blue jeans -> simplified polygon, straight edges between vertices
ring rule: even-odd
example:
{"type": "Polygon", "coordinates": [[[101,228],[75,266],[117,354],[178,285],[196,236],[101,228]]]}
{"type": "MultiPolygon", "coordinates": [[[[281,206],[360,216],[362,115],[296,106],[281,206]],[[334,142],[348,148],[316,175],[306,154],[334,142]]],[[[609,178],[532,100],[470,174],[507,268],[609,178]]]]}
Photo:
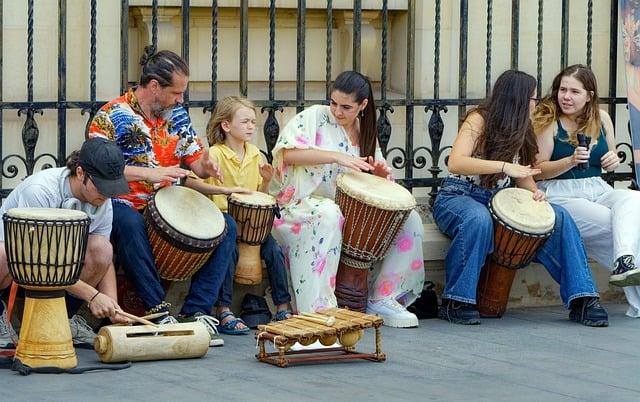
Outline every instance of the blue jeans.
{"type": "MultiPolygon", "coordinates": [[[[493,221],[487,206],[491,196],[498,190],[489,190],[463,180],[447,177],[443,182],[435,201],[433,209],[433,217],[440,230],[452,239],[445,261],[446,285],[441,297],[471,304],[476,304],[476,291],[480,273],[487,257],[494,251],[494,234],[493,221]]],[[[598,296],[587,261],[586,253],[576,225],[566,210],[559,206],[552,204],[555,215],[554,231],[537,253],[533,260],[543,265],[555,281],[559,283],[561,298],[567,307],[573,299],[590,296],[598,296]]]]}
{"type": "MultiPolygon", "coordinates": [[[[265,261],[266,268],[270,285],[272,290],[272,298],[275,306],[292,301],[288,289],[287,275],[284,263],[284,256],[280,247],[273,237],[269,235],[266,240],[261,246],[260,251],[261,259],[265,261]]],[[[219,294],[218,301],[215,306],[224,307],[229,307],[232,301],[233,283],[233,279],[238,259],[238,251],[236,246],[234,249],[232,262],[219,294]]]]}
{"type": "MultiPolygon", "coordinates": [[[[165,300],[165,292],[161,284],[145,227],[143,215],[133,208],[123,203],[113,201],[113,223],[111,235],[111,239],[118,262],[135,285],[137,293],[144,305],[145,309],[149,310],[162,304],[165,300]]],[[[191,284],[180,313],[188,317],[197,312],[205,314],[211,314],[223,281],[228,272],[235,248],[236,228],[234,220],[228,215],[224,214],[225,221],[227,226],[227,234],[206,262],[191,278],[191,284]]]]}

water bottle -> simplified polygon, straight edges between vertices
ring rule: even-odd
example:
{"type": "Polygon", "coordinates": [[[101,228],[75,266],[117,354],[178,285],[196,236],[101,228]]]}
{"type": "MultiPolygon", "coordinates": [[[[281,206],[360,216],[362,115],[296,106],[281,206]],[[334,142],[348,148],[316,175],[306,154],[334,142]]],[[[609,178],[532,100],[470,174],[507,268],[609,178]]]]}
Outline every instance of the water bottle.
{"type": "MultiPolygon", "coordinates": [[[[588,149],[591,139],[591,137],[587,136],[583,133],[579,133],[577,134],[578,146],[583,147],[588,149]]],[[[579,163],[576,168],[580,170],[585,170],[589,168],[589,162],[587,161],[588,162],[579,163]]]]}

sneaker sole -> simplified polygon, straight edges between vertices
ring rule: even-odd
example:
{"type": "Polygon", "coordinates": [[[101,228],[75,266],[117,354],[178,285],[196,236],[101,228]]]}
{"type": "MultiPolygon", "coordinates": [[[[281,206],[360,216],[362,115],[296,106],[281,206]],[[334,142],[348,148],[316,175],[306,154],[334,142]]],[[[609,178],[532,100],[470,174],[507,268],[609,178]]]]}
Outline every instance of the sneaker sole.
{"type": "Polygon", "coordinates": [[[220,347],[224,346],[224,340],[222,339],[214,339],[216,340],[211,340],[209,346],[212,347],[220,347]]]}
{"type": "Polygon", "coordinates": [[[453,318],[439,312],[438,314],[438,318],[452,323],[464,325],[479,325],[480,323],[480,319],[478,318],[466,319],[467,320],[461,319],[453,318]]]}
{"type": "Polygon", "coordinates": [[[637,268],[630,271],[628,271],[622,274],[616,275],[612,275],[609,280],[609,283],[612,285],[622,287],[631,286],[635,286],[640,285],[640,268],[637,268]]]}
{"type": "Polygon", "coordinates": [[[418,327],[419,323],[417,317],[406,318],[402,319],[394,318],[390,316],[381,314],[381,313],[370,310],[367,310],[366,313],[372,315],[377,315],[384,319],[383,325],[390,327],[399,328],[413,328],[418,327]]]}
{"type": "Polygon", "coordinates": [[[570,320],[571,320],[582,325],[590,327],[608,327],[609,323],[608,324],[608,319],[594,320],[581,320],[576,317],[572,314],[570,314],[570,320]]]}

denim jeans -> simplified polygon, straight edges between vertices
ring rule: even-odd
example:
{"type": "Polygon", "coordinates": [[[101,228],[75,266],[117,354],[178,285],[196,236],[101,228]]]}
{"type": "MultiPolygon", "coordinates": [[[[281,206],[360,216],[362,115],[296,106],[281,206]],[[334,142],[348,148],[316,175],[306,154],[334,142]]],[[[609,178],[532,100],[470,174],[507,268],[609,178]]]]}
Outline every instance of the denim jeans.
{"type": "MultiPolygon", "coordinates": [[[[445,260],[446,282],[442,297],[472,304],[476,304],[476,291],[480,273],[487,256],[494,251],[494,234],[493,221],[487,206],[491,196],[498,190],[489,190],[463,180],[447,177],[443,182],[435,201],[433,209],[433,217],[440,230],[452,239],[450,247],[445,260]]],[[[575,223],[564,208],[552,204],[555,215],[555,224],[553,233],[546,241],[532,260],[541,263],[560,286],[560,296],[567,307],[573,299],[589,296],[598,296],[587,261],[584,246],[575,223]]]]}
{"type": "MultiPolygon", "coordinates": [[[[284,256],[280,247],[273,237],[269,235],[266,240],[261,246],[260,251],[261,259],[265,261],[266,268],[270,285],[272,289],[272,298],[275,306],[292,301],[288,289],[287,275],[284,263],[284,256]]],[[[234,249],[232,263],[221,288],[216,306],[230,307],[232,301],[233,283],[233,279],[238,259],[238,250],[236,246],[234,249]]]]}
{"type": "MultiPolygon", "coordinates": [[[[133,208],[123,203],[113,201],[113,222],[111,239],[118,262],[135,285],[137,293],[147,310],[154,308],[165,301],[165,292],[161,284],[145,227],[143,215],[133,208]]],[[[180,313],[189,316],[197,312],[205,314],[211,314],[223,281],[230,267],[236,240],[236,226],[234,221],[229,215],[224,214],[225,221],[227,226],[227,234],[206,262],[191,278],[191,284],[180,313]]]]}

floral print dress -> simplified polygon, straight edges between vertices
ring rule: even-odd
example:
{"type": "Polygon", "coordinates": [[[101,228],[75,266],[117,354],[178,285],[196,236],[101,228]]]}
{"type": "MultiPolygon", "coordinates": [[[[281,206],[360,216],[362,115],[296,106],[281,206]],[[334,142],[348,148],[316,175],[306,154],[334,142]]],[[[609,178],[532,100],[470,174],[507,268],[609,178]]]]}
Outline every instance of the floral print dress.
{"type": "MultiPolygon", "coordinates": [[[[338,174],[349,169],[337,164],[327,164],[303,166],[286,166],[282,159],[284,149],[312,149],[341,152],[355,156],[359,155],[359,149],[351,144],[344,130],[337,123],[328,106],[315,105],[296,115],[281,132],[273,152],[273,165],[276,171],[270,185],[270,192],[276,197],[281,209],[281,218],[275,220],[272,233],[282,248],[289,273],[297,310],[301,312],[311,312],[337,305],[334,293],[341,246],[344,217],[334,201],[338,174]]],[[[375,300],[386,298],[394,298],[406,306],[413,302],[423,289],[424,271],[422,244],[424,233],[420,217],[414,209],[400,231],[392,246],[383,260],[374,264],[374,273],[370,275],[369,298],[375,300]]],[[[383,159],[381,152],[376,150],[376,159],[383,159]]]]}

